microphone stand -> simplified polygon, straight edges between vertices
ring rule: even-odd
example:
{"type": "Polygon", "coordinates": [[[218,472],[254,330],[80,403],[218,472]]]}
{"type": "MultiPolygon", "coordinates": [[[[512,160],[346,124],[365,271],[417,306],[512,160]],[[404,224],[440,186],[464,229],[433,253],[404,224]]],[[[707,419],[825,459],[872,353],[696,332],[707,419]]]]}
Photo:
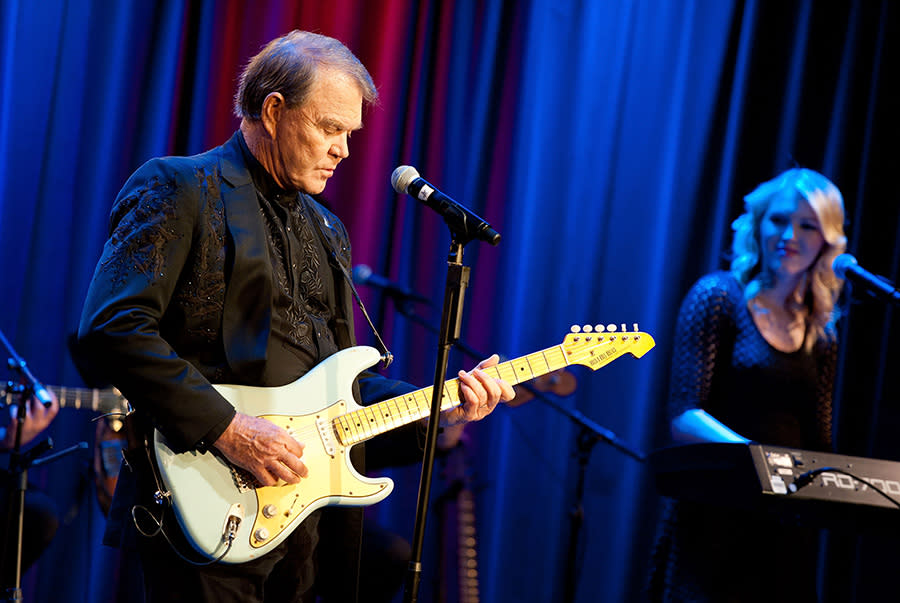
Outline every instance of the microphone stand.
{"type": "MultiPolygon", "coordinates": [[[[644,455],[618,438],[615,433],[595,422],[576,409],[570,409],[548,397],[528,383],[521,383],[516,386],[523,388],[530,392],[533,396],[568,418],[580,428],[576,440],[576,449],[579,470],[577,478],[574,503],[569,513],[570,523],[563,602],[575,602],[577,576],[578,572],[577,561],[581,531],[584,521],[584,492],[586,471],[592,450],[596,443],[603,442],[630,457],[642,463],[646,460],[644,455]]],[[[395,299],[395,306],[402,315],[433,333],[438,333],[435,327],[412,310],[408,300],[395,299]]],[[[483,359],[486,355],[474,349],[461,340],[457,340],[455,345],[474,359],[483,359]]]]}
{"type": "Polygon", "coordinates": [[[469,280],[469,267],[462,265],[463,247],[469,240],[459,236],[456,232],[452,232],[452,238],[448,260],[448,269],[436,362],[430,417],[427,429],[424,455],[417,504],[417,512],[410,559],[404,593],[404,602],[411,603],[417,601],[422,569],[421,561],[425,529],[439,424],[440,406],[444,391],[443,385],[451,346],[458,340],[465,291],[469,280]]]}
{"type": "MultiPolygon", "coordinates": [[[[10,472],[15,478],[15,488],[14,506],[9,509],[6,535],[10,533],[12,518],[16,517],[15,573],[13,586],[6,589],[3,601],[13,603],[20,603],[24,600],[21,586],[23,533],[24,525],[25,495],[27,488],[27,476],[29,467],[53,460],[74,451],[87,448],[87,443],[83,442],[71,447],[43,458],[36,458],[53,447],[52,439],[48,437],[42,440],[27,452],[22,452],[22,434],[27,417],[27,407],[36,390],[43,387],[31,373],[23,359],[18,356],[5,336],[0,330],[0,339],[6,348],[10,356],[7,362],[9,368],[18,372],[24,377],[25,383],[21,385],[8,384],[7,392],[20,394],[17,410],[17,425],[13,448],[10,453],[10,472]]],[[[7,554],[7,541],[5,536],[2,545],[4,559],[7,554]]]]}
{"type": "MultiPolygon", "coordinates": [[[[20,387],[21,397],[17,412],[17,425],[13,448],[10,454],[10,464],[9,471],[15,478],[15,494],[11,499],[11,506],[8,510],[7,525],[7,534],[11,534],[11,528],[16,530],[16,541],[13,560],[15,568],[13,586],[4,585],[7,589],[4,594],[4,601],[15,602],[21,602],[23,598],[21,588],[21,555],[23,540],[25,494],[27,487],[27,470],[32,458],[32,453],[40,453],[52,447],[52,442],[48,439],[40,443],[28,453],[22,455],[21,448],[21,441],[22,431],[27,415],[27,401],[34,389],[29,386],[20,387]],[[15,529],[12,524],[14,516],[16,520],[15,529]]],[[[7,561],[8,549],[8,536],[3,539],[3,558],[7,561]]]]}

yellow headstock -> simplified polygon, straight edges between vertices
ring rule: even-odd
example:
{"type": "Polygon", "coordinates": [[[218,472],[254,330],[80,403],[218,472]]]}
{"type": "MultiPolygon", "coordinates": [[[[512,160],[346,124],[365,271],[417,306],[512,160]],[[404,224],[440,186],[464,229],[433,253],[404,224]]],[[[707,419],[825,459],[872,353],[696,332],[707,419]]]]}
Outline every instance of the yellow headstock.
{"type": "Polygon", "coordinates": [[[583,327],[573,326],[572,331],[565,337],[562,348],[567,360],[568,364],[580,364],[586,366],[592,370],[597,370],[623,355],[628,353],[638,359],[655,346],[655,341],[649,334],[638,331],[636,323],[633,331],[629,332],[624,324],[620,328],[616,324],[592,326],[588,325],[583,327]]]}

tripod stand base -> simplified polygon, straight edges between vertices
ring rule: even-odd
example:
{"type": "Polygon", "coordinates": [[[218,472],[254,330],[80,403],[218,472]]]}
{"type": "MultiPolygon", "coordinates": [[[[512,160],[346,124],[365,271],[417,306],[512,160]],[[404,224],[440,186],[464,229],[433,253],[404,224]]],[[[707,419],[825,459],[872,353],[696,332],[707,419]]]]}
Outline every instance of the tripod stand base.
{"type": "Polygon", "coordinates": [[[10,589],[2,601],[5,603],[22,603],[23,599],[22,589],[10,589]]]}

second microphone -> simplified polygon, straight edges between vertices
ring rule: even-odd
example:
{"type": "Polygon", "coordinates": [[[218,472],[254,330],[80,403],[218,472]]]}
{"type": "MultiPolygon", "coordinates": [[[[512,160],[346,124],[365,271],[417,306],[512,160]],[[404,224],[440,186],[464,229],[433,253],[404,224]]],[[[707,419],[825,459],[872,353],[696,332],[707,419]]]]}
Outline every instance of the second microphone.
{"type": "Polygon", "coordinates": [[[387,278],[374,273],[370,267],[364,264],[361,264],[354,267],[352,273],[353,283],[371,286],[380,290],[386,295],[402,302],[409,301],[431,305],[431,301],[427,298],[410,290],[403,287],[387,278]]]}

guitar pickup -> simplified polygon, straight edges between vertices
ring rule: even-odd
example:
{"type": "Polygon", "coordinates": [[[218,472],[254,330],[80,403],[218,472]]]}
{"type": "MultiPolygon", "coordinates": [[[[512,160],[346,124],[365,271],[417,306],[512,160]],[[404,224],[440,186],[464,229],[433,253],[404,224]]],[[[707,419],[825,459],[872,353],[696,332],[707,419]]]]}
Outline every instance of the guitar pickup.
{"type": "Polygon", "coordinates": [[[316,428],[322,441],[325,453],[334,458],[336,451],[330,431],[331,420],[318,417],[315,421],[316,428]]]}

